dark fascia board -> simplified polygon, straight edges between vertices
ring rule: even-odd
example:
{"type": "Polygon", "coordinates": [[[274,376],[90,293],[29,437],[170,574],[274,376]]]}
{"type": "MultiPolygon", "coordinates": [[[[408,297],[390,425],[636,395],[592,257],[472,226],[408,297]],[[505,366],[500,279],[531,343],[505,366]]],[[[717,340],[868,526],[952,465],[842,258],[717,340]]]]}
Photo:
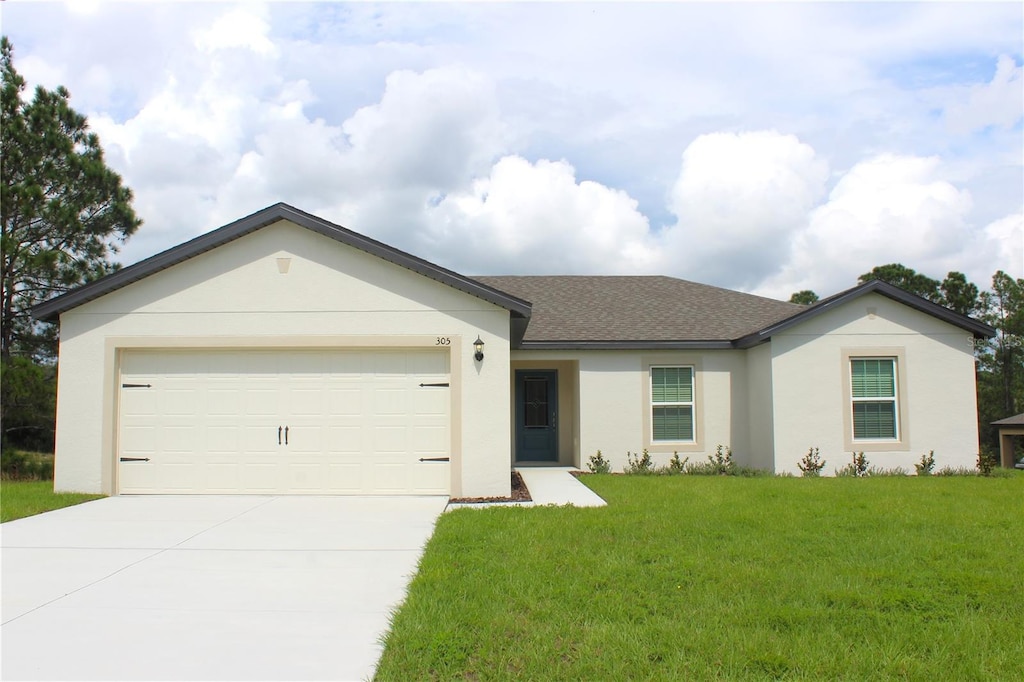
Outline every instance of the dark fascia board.
{"type": "Polygon", "coordinates": [[[532,307],[530,303],[432,263],[283,203],[278,203],[132,265],[36,306],[32,310],[32,316],[41,321],[53,321],[62,313],[146,277],[282,220],[288,221],[474,296],[510,311],[513,317],[530,318],[532,307]]]}
{"type": "Polygon", "coordinates": [[[996,331],[993,327],[907,292],[889,283],[879,280],[871,280],[865,283],[844,291],[811,305],[792,316],[754,333],[736,340],[735,346],[739,348],[748,348],[769,340],[771,336],[870,293],[877,293],[891,299],[968,331],[977,339],[987,339],[995,336],[996,331]]]}
{"type": "Polygon", "coordinates": [[[579,341],[566,340],[562,341],[524,341],[513,350],[707,350],[730,349],[735,347],[732,342],[719,340],[675,341],[579,341]]]}

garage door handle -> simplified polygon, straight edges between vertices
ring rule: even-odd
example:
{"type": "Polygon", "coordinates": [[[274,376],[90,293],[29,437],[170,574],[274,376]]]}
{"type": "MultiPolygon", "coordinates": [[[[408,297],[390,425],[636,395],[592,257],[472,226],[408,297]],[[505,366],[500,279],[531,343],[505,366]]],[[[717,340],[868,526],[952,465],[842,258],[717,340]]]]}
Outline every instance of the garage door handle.
{"type": "Polygon", "coordinates": [[[278,431],[278,444],[281,445],[282,443],[282,428],[283,427],[279,426],[278,431]]]}
{"type": "Polygon", "coordinates": [[[126,462],[145,461],[147,462],[151,460],[149,458],[129,457],[120,457],[120,462],[126,462]]]}
{"type": "Polygon", "coordinates": [[[285,425],[284,432],[284,444],[288,446],[288,437],[289,427],[285,425]]]}
{"type": "Polygon", "coordinates": [[[432,457],[430,458],[420,458],[419,461],[422,462],[449,462],[451,457],[432,457]]]}

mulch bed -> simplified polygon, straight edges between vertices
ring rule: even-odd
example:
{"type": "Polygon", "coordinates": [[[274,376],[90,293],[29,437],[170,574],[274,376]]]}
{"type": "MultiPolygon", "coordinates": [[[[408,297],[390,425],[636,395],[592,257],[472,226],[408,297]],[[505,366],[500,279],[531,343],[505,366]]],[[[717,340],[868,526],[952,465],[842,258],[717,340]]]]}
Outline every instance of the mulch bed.
{"type": "Polygon", "coordinates": [[[531,501],[533,500],[521,476],[518,472],[513,471],[511,474],[511,495],[508,497],[485,497],[463,498],[454,498],[450,499],[450,503],[470,504],[477,503],[508,502],[531,501]]]}

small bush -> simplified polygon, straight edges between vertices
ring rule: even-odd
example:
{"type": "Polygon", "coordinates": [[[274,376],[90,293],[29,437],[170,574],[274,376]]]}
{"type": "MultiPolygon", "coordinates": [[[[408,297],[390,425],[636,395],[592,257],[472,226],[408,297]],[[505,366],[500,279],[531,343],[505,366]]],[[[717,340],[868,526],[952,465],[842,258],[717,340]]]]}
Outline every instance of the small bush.
{"type": "Polygon", "coordinates": [[[646,474],[655,473],[652,459],[646,447],[641,454],[635,455],[627,450],[627,464],[624,468],[624,472],[628,474],[646,474]]]}
{"type": "Polygon", "coordinates": [[[836,477],[864,477],[868,475],[869,469],[869,464],[863,452],[858,453],[854,452],[852,462],[836,470],[836,477]]]}
{"type": "Polygon", "coordinates": [[[732,458],[731,448],[723,447],[720,443],[716,448],[714,455],[709,455],[708,459],[717,475],[730,475],[736,473],[736,466],[732,458]]]}
{"type": "Polygon", "coordinates": [[[611,469],[611,463],[603,457],[601,450],[598,450],[596,454],[589,457],[588,462],[588,470],[592,473],[610,473],[611,469]]]}
{"type": "Polygon", "coordinates": [[[978,453],[977,460],[977,467],[978,473],[982,476],[990,476],[997,463],[996,458],[991,454],[986,452],[978,453]]]}
{"type": "Polygon", "coordinates": [[[914,465],[917,476],[925,476],[932,475],[935,466],[934,451],[933,449],[926,455],[922,454],[920,461],[914,465]]]}
{"type": "Polygon", "coordinates": [[[667,466],[667,474],[683,474],[689,459],[688,457],[680,459],[678,452],[674,452],[667,466]]]}
{"type": "Polygon", "coordinates": [[[815,447],[811,447],[808,452],[798,464],[798,467],[804,477],[819,477],[823,468],[825,467],[827,461],[820,459],[819,449],[815,447]]]}
{"type": "Polygon", "coordinates": [[[683,473],[693,476],[747,476],[756,475],[757,470],[744,467],[737,467],[736,463],[732,461],[732,451],[723,445],[717,445],[714,455],[708,455],[708,462],[692,462],[687,464],[683,473]]]}

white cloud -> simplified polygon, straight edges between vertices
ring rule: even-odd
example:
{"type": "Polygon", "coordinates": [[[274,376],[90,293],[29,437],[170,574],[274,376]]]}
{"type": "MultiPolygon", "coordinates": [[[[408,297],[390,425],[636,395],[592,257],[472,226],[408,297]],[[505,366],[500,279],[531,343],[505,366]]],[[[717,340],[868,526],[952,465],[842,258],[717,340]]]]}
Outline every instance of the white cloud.
{"type": "Polygon", "coordinates": [[[791,237],[806,225],[808,213],[823,195],[828,174],[827,164],[816,156],[815,150],[792,135],[783,135],[772,130],[746,133],[717,133],[701,136],[689,145],[684,153],[680,174],[669,196],[669,206],[679,221],[663,234],[667,262],[673,273],[692,279],[731,286],[753,287],[787,259],[791,237]]]}
{"type": "Polygon", "coordinates": [[[202,51],[208,53],[226,49],[241,48],[266,56],[277,55],[278,49],[268,38],[270,28],[260,5],[250,3],[230,10],[219,17],[209,26],[195,31],[193,37],[196,46],[202,51]]]}
{"type": "Polygon", "coordinates": [[[379,103],[360,109],[342,125],[352,147],[352,171],[375,184],[451,188],[467,181],[487,168],[502,146],[502,131],[493,84],[481,75],[463,67],[454,66],[422,72],[400,71],[388,75],[384,94],[379,103]]]}
{"type": "Polygon", "coordinates": [[[17,47],[16,63],[33,84],[68,85],[76,108],[88,114],[110,161],[136,193],[136,207],[147,223],[122,254],[127,263],[280,200],[465,272],[658,272],[785,296],[799,288],[813,288],[823,295],[850,286],[860,272],[896,260],[934,276],[958,268],[982,284],[996,267],[1019,267],[1021,187],[1021,11],[1011,5],[901,4],[815,4],[736,6],[700,3],[355,5],[331,3],[119,3],[91,5],[85,14],[55,3],[4,3],[4,25],[17,47]]]}
{"type": "Polygon", "coordinates": [[[566,274],[642,272],[653,270],[660,259],[646,219],[638,210],[636,202],[625,193],[591,181],[577,181],[574,168],[565,161],[540,160],[534,164],[518,156],[506,156],[496,163],[488,176],[475,181],[470,190],[449,194],[428,211],[429,238],[434,252],[460,264],[462,268],[477,273],[527,274],[532,273],[562,273],[566,274]]]}
{"type": "Polygon", "coordinates": [[[980,287],[987,288],[991,283],[991,276],[999,268],[1015,278],[1024,278],[1024,213],[1016,213],[993,222],[986,226],[983,231],[983,242],[974,254],[966,254],[970,264],[970,270],[975,273],[974,280],[980,287]]]}
{"type": "Polygon", "coordinates": [[[102,3],[98,0],[74,0],[63,3],[67,11],[74,14],[87,15],[92,15],[98,13],[102,3]]]}
{"type": "Polygon", "coordinates": [[[1022,77],[1023,68],[1007,55],[1002,55],[998,60],[995,73],[991,82],[969,86],[965,97],[963,92],[957,92],[958,98],[952,102],[946,112],[946,121],[950,129],[957,133],[968,133],[994,126],[1009,129],[1024,118],[1024,81],[1022,77]]]}
{"type": "Polygon", "coordinates": [[[972,255],[982,250],[994,256],[990,235],[970,224],[966,217],[972,206],[971,194],[942,178],[942,163],[936,158],[881,155],[858,164],[843,175],[832,191],[827,202],[811,212],[807,228],[796,235],[791,259],[780,274],[767,280],[757,288],[760,293],[784,298],[794,291],[810,288],[825,296],[853,285],[859,275],[878,265],[897,262],[933,277],[942,278],[949,270],[958,270],[984,282],[986,276],[982,267],[972,255]],[[971,268],[964,264],[976,262],[971,268]]]}

